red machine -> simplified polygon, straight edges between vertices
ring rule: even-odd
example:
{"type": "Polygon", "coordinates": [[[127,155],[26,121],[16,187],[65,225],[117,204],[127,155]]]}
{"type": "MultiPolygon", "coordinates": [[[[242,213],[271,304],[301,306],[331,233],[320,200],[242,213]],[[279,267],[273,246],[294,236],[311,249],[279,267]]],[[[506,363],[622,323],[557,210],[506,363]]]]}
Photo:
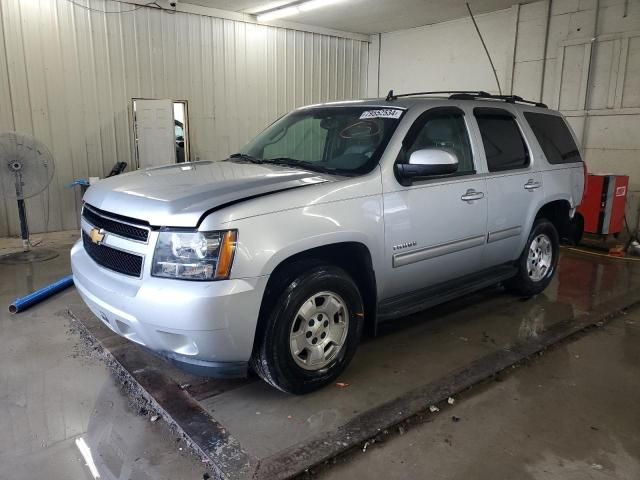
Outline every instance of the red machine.
{"type": "Polygon", "coordinates": [[[629,177],[621,175],[608,175],[588,174],[586,190],[582,203],[578,209],[584,221],[584,232],[587,233],[604,235],[620,233],[624,228],[625,208],[629,177]]]}

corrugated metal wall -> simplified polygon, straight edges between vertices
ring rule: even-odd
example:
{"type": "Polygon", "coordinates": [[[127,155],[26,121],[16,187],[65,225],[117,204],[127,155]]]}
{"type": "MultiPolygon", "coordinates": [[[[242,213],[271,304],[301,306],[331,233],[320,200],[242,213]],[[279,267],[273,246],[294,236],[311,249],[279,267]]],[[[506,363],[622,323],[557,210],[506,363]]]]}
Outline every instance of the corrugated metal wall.
{"type": "MultiPolygon", "coordinates": [[[[100,13],[106,10],[130,10],[132,6],[103,0],[73,0],[100,12],[87,10],[64,0],[0,0],[0,131],[14,130],[36,136],[50,148],[56,158],[56,174],[48,193],[27,201],[30,226],[33,232],[76,229],[80,195],[63,187],[74,179],[106,175],[116,161],[133,162],[130,117],[131,98],[170,98],[188,101],[192,158],[221,159],[244,144],[267,124],[296,106],[330,100],[362,97],[366,95],[368,44],[360,41],[191,14],[163,12],[149,8],[140,8],[133,12],[113,14],[100,13]]],[[[0,236],[20,233],[14,202],[0,200],[0,236]]]]}

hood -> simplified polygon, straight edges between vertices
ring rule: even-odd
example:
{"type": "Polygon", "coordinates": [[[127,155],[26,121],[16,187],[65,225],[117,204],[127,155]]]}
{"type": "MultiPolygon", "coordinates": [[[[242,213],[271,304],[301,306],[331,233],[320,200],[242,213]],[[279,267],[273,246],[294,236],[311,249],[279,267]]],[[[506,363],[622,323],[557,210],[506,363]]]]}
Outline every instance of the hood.
{"type": "Polygon", "coordinates": [[[205,212],[230,203],[283,190],[334,181],[334,177],[300,169],[273,165],[227,162],[200,161],[147,169],[107,178],[91,186],[84,195],[84,201],[102,210],[146,221],[153,226],[195,227],[205,212]]]}

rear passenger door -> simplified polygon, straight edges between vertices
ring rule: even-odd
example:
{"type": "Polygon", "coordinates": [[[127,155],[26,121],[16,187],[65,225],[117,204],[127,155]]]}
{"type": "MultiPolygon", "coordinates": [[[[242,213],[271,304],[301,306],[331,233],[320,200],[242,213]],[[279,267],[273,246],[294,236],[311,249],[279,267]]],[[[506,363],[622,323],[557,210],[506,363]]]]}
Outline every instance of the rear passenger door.
{"type": "Polygon", "coordinates": [[[518,120],[515,114],[505,108],[485,107],[476,107],[473,111],[487,164],[488,218],[488,230],[487,243],[484,254],[486,268],[514,260],[520,256],[525,241],[528,236],[531,221],[543,196],[542,178],[518,120]]]}
{"type": "Polygon", "coordinates": [[[537,154],[543,163],[545,158],[548,164],[541,168],[546,201],[565,197],[570,194],[571,205],[578,205],[581,201],[585,185],[585,173],[583,161],[575,138],[564,118],[559,113],[534,111],[524,111],[523,116],[530,127],[540,148],[537,154]]]}

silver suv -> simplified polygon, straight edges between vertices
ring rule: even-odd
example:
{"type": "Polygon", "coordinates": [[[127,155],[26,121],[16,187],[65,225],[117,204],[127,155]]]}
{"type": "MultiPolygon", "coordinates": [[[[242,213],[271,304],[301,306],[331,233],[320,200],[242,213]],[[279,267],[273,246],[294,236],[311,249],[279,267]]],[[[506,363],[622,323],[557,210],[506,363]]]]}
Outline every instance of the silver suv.
{"type": "Polygon", "coordinates": [[[482,92],[454,92],[444,97],[390,94],[384,99],[342,102],[302,107],[277,120],[240,151],[224,161],[198,161],[138,171],[100,181],[85,193],[80,239],[70,252],[75,283],[86,304],[111,330],[193,372],[210,376],[242,376],[250,366],[261,378],[281,390],[298,394],[311,391],[334,380],[352,359],[364,329],[374,332],[379,322],[392,320],[499,282],[517,295],[532,296],[545,289],[554,275],[559,255],[559,241],[583,196],[585,170],[576,141],[563,117],[557,112],[513,96],[496,97],[482,92]]]}

